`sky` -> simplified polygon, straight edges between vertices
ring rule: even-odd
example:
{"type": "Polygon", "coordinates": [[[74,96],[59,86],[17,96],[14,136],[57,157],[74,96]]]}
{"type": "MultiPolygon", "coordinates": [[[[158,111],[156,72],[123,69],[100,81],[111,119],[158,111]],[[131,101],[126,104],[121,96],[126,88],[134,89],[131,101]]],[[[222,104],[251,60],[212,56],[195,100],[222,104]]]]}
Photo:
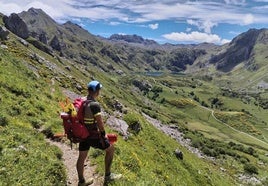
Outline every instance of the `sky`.
{"type": "Polygon", "coordinates": [[[13,13],[19,13],[27,10],[32,7],[41,9],[60,24],[70,21],[79,25],[93,34],[108,38],[113,34],[133,35],[134,34],[141,36],[145,39],[150,39],[154,40],[160,44],[168,43],[177,44],[196,44],[206,42],[221,45],[231,41],[236,36],[253,28],[259,29],[262,28],[268,28],[268,0],[0,0],[0,12],[6,15],[13,13]]]}

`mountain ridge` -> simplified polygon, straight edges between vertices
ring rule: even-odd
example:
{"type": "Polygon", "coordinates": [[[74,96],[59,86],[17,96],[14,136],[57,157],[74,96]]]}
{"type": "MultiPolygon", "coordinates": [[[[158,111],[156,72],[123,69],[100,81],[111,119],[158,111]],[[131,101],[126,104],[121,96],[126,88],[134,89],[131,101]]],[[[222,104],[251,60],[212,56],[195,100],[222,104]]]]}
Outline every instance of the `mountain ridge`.
{"type": "MultiPolygon", "coordinates": [[[[159,44],[154,41],[144,39],[140,36],[134,35],[113,35],[112,39],[95,36],[80,26],[69,21],[63,24],[58,24],[44,12],[40,9],[31,8],[27,11],[9,16],[4,16],[4,20],[7,28],[11,28],[10,30],[18,35],[23,35],[24,38],[38,48],[53,56],[58,55],[79,64],[83,64],[84,66],[91,65],[100,68],[107,73],[112,74],[126,74],[130,72],[142,72],[158,71],[172,73],[182,73],[200,75],[208,75],[212,78],[216,78],[220,75],[226,78],[234,80],[234,84],[228,84],[235,87],[239,82],[256,81],[258,85],[266,84],[265,71],[268,65],[266,62],[267,58],[265,54],[265,50],[268,46],[267,41],[267,29],[252,29],[235,37],[231,42],[221,46],[210,43],[191,44],[187,45],[183,44],[159,44]],[[19,29],[13,26],[18,22],[24,26],[19,29]],[[237,78],[241,73],[245,74],[241,80],[237,78]],[[253,77],[251,73],[256,73],[253,77]],[[10,19],[14,21],[5,21],[10,19]]],[[[244,87],[256,91],[256,87],[253,83],[249,86],[244,83],[244,87]]]]}

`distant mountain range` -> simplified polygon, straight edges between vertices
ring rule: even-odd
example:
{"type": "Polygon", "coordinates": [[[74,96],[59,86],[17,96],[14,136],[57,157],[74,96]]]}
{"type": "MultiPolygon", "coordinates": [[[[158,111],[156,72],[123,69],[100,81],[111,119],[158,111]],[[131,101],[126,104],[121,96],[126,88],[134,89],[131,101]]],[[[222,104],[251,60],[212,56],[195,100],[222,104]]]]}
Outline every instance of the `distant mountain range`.
{"type": "Polygon", "coordinates": [[[267,52],[268,44],[268,29],[253,29],[241,34],[235,38],[228,44],[220,46],[209,43],[182,45],[165,44],[161,45],[152,40],[145,39],[137,35],[123,35],[115,34],[107,38],[103,38],[93,35],[78,25],[69,21],[63,24],[58,24],[41,9],[30,8],[29,10],[18,14],[12,14],[3,18],[6,28],[22,38],[28,41],[38,48],[52,55],[56,54],[67,58],[79,63],[90,63],[100,67],[105,71],[110,72],[113,68],[125,72],[130,71],[163,71],[167,70],[171,72],[198,72],[210,68],[215,68],[220,72],[230,72],[239,65],[241,68],[253,71],[256,71],[264,66],[268,66],[267,61],[268,56],[267,52]],[[109,67],[106,66],[109,62],[109,67]]]}

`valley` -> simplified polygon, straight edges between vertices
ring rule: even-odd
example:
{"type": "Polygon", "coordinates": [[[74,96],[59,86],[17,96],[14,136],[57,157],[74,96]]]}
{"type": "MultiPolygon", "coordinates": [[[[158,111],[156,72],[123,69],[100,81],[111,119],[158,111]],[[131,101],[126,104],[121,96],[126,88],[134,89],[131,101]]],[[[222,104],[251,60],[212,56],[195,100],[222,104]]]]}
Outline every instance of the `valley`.
{"type": "MultiPolygon", "coordinates": [[[[143,41],[147,44],[138,43],[129,36],[131,43],[123,41],[124,37],[114,36],[112,40],[97,37],[84,30],[79,26],[69,22],[62,25],[56,23],[40,9],[31,9],[27,12],[6,17],[2,14],[0,24],[3,31],[7,27],[8,36],[1,38],[0,57],[0,156],[0,185],[40,185],[65,185],[68,178],[67,170],[63,163],[63,153],[60,148],[47,142],[46,138],[53,139],[54,134],[63,132],[59,102],[67,98],[72,99],[77,96],[86,95],[86,84],[91,80],[96,79],[104,85],[99,101],[106,121],[113,117],[127,124],[127,131],[116,130],[107,122],[107,132],[118,134],[119,139],[117,143],[113,168],[124,175],[123,179],[110,185],[192,185],[268,185],[268,179],[268,113],[267,74],[268,64],[266,51],[268,34],[267,29],[252,29],[234,39],[229,45],[217,46],[206,44],[194,46],[163,46],[151,41],[143,41]],[[11,24],[25,23],[24,34],[12,29],[11,24]],[[177,158],[173,153],[178,148],[183,154],[183,160],[177,158]],[[248,38],[253,39],[248,42],[248,48],[241,47],[240,43],[248,38]],[[135,130],[134,125],[138,125],[141,130],[135,130]]],[[[103,176],[103,151],[91,149],[89,159],[96,175],[103,176]]],[[[67,139],[62,139],[63,144],[68,144],[67,139]]]]}

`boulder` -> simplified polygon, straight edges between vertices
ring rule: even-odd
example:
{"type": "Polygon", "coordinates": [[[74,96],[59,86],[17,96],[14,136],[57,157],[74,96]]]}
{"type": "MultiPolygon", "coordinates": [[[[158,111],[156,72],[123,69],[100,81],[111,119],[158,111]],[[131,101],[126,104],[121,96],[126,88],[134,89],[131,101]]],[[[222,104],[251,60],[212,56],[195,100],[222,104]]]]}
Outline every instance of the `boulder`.
{"type": "Polygon", "coordinates": [[[29,44],[26,40],[22,39],[19,39],[20,43],[21,43],[25,46],[28,47],[29,45],[29,44]]]}
{"type": "Polygon", "coordinates": [[[4,16],[3,19],[6,28],[18,36],[24,39],[27,39],[29,36],[29,32],[28,28],[26,24],[17,14],[13,13],[8,17],[9,16],[4,16]]]}
{"type": "Polygon", "coordinates": [[[0,26],[0,39],[2,40],[6,40],[9,33],[9,31],[4,27],[0,26]]]}
{"type": "Polygon", "coordinates": [[[54,36],[50,43],[50,45],[54,50],[61,51],[61,48],[59,40],[57,36],[54,36]]]}
{"type": "Polygon", "coordinates": [[[125,139],[127,139],[129,135],[128,131],[128,127],[129,127],[127,123],[123,120],[115,117],[116,116],[110,116],[107,120],[106,122],[113,130],[118,131],[121,135],[125,137],[125,139]]]}
{"type": "Polygon", "coordinates": [[[43,34],[42,32],[39,36],[39,41],[40,41],[45,44],[48,44],[48,40],[46,35],[47,34],[43,32],[43,34]]]}
{"type": "Polygon", "coordinates": [[[122,103],[121,103],[117,100],[115,100],[115,103],[113,105],[114,108],[118,111],[122,113],[123,109],[123,107],[124,107],[122,103]]]}
{"type": "Polygon", "coordinates": [[[178,149],[177,148],[174,152],[175,155],[177,159],[183,160],[183,152],[182,152],[178,149]]]}

